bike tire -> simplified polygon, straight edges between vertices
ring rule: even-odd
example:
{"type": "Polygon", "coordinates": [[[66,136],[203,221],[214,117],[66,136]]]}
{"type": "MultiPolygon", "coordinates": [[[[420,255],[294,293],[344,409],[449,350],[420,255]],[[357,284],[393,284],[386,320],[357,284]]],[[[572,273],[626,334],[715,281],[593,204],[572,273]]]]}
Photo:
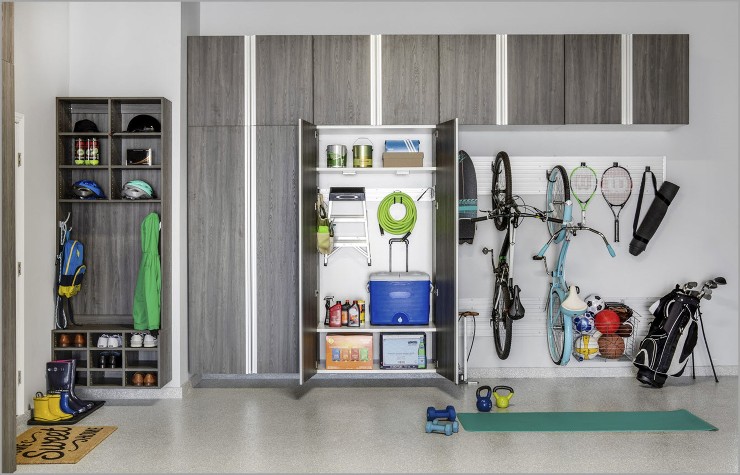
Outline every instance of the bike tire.
{"type": "Polygon", "coordinates": [[[509,213],[509,208],[512,202],[512,181],[510,161],[508,154],[502,150],[497,155],[492,167],[493,176],[492,181],[492,201],[493,211],[497,216],[493,218],[494,224],[497,230],[502,231],[506,231],[510,216],[503,216],[509,213]]]}
{"type": "Polygon", "coordinates": [[[573,344],[573,336],[572,323],[569,317],[565,316],[561,308],[561,297],[557,290],[553,288],[550,293],[546,319],[548,347],[551,359],[555,364],[563,366],[569,362],[573,344]]]}
{"type": "MultiPolygon", "coordinates": [[[[567,173],[564,167],[560,165],[555,165],[548,175],[547,196],[546,210],[551,218],[563,219],[565,203],[570,200],[570,187],[567,173]]],[[[547,224],[550,235],[553,236],[561,230],[565,224],[548,221],[547,224]]],[[[560,242],[566,236],[562,233],[555,240],[556,243],[560,242]]]]}
{"type": "Polygon", "coordinates": [[[512,321],[508,315],[508,310],[511,304],[511,301],[508,288],[506,284],[502,284],[499,289],[500,297],[498,300],[498,308],[496,308],[496,302],[494,302],[494,307],[492,311],[492,318],[495,348],[500,359],[504,360],[508,358],[511,349],[512,333],[512,321]]]}

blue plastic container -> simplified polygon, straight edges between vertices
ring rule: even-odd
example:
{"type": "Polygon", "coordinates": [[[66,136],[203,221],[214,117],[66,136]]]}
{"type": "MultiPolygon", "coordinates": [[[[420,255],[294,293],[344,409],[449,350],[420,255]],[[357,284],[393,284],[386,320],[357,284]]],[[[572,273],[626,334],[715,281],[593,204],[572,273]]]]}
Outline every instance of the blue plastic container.
{"type": "Polygon", "coordinates": [[[429,275],[422,272],[379,272],[370,274],[369,285],[369,320],[371,325],[429,325],[431,283],[429,275]]]}

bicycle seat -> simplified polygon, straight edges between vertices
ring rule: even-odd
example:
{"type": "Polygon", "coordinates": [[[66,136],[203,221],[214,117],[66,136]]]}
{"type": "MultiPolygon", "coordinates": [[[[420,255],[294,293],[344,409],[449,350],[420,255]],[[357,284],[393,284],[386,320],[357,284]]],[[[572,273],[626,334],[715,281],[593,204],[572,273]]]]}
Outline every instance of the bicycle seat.
{"type": "Polygon", "coordinates": [[[478,312],[470,311],[462,311],[464,312],[459,312],[460,317],[477,316],[480,314],[478,312]]]}
{"type": "Polygon", "coordinates": [[[571,285],[568,296],[561,304],[561,307],[566,310],[573,312],[581,312],[587,310],[588,306],[578,295],[575,286],[571,285]]]}

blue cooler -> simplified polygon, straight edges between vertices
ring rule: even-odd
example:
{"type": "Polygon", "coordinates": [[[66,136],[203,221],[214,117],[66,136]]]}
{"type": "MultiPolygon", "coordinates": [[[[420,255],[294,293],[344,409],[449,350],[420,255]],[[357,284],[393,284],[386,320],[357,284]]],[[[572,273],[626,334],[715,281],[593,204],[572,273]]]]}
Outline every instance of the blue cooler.
{"type": "Polygon", "coordinates": [[[429,325],[431,283],[430,276],[422,272],[378,272],[370,274],[369,283],[369,321],[371,325],[429,325]]]}

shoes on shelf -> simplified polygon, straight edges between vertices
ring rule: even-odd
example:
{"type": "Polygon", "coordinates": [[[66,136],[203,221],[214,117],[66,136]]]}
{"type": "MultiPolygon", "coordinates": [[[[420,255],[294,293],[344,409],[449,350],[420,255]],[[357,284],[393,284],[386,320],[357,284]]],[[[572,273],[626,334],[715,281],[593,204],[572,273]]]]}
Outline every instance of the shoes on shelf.
{"type": "Polygon", "coordinates": [[[131,384],[135,386],[142,386],[144,383],[144,375],[141,375],[143,374],[137,372],[132,375],[131,380],[131,384]]]}
{"type": "Polygon", "coordinates": [[[109,337],[107,334],[103,334],[98,338],[97,345],[98,348],[106,348],[108,347],[109,337]]]}
{"type": "Polygon", "coordinates": [[[101,368],[106,368],[108,364],[108,352],[102,352],[99,354],[98,361],[98,367],[101,368]]]}
{"type": "Polygon", "coordinates": [[[130,347],[135,348],[141,348],[143,345],[143,341],[144,339],[143,334],[139,333],[135,333],[131,335],[130,343],[130,347]]]}
{"type": "Polygon", "coordinates": [[[121,335],[115,334],[108,337],[108,343],[107,347],[110,348],[118,348],[122,346],[122,340],[121,335]]]}
{"type": "Polygon", "coordinates": [[[158,385],[157,384],[157,382],[156,375],[152,373],[148,373],[144,376],[143,385],[149,387],[158,385]]]}
{"type": "Polygon", "coordinates": [[[74,335],[74,346],[78,348],[81,348],[86,346],[86,342],[85,335],[81,333],[79,333],[74,335]]]}
{"type": "Polygon", "coordinates": [[[158,338],[150,334],[146,334],[144,337],[143,344],[144,347],[149,348],[157,347],[158,343],[158,338]]]}
{"type": "Polygon", "coordinates": [[[108,368],[120,368],[120,354],[113,352],[108,355],[108,368]]]}
{"type": "Polygon", "coordinates": [[[64,333],[60,333],[58,337],[58,345],[59,347],[63,347],[65,348],[70,346],[70,338],[69,334],[64,333]]]}

